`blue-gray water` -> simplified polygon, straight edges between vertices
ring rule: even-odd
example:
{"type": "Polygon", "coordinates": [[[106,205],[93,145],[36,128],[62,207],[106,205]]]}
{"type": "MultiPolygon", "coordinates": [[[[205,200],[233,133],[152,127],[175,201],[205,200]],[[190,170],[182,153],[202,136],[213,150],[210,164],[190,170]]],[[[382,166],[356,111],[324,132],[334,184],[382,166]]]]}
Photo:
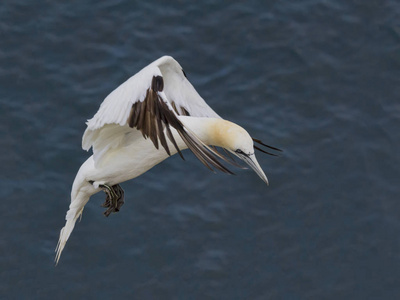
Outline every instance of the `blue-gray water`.
{"type": "Polygon", "coordinates": [[[400,4],[398,0],[254,1],[202,1],[189,5],[182,1],[163,2],[150,1],[12,1],[0,4],[0,112],[1,122],[0,191],[2,207],[0,221],[0,299],[400,299],[400,100],[400,4]],[[147,64],[165,54],[172,55],[180,62],[196,89],[220,115],[245,127],[252,135],[285,151],[279,158],[257,155],[270,180],[269,188],[250,170],[236,170],[237,176],[211,173],[185,150],[186,161],[172,157],[137,179],[124,183],[126,202],[121,211],[106,218],[100,205],[104,200],[103,193],[92,197],[73,233],[56,268],[53,263],[54,251],[69,203],[70,186],[80,165],[89,155],[80,148],[86,119],[92,117],[107,94],[147,64]]]}

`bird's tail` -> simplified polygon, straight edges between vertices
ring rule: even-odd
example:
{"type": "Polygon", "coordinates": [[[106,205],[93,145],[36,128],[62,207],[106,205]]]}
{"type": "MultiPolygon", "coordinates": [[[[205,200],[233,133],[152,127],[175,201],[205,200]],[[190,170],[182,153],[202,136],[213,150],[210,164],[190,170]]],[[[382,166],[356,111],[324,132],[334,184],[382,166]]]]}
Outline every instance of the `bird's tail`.
{"type": "Polygon", "coordinates": [[[91,194],[87,193],[79,192],[76,197],[72,199],[69,209],[66,215],[66,224],[61,230],[58,243],[56,249],[55,248],[56,253],[55,262],[57,266],[60,257],[62,252],[74,228],[75,224],[77,220],[82,214],[84,207],[89,200],[91,194]]]}

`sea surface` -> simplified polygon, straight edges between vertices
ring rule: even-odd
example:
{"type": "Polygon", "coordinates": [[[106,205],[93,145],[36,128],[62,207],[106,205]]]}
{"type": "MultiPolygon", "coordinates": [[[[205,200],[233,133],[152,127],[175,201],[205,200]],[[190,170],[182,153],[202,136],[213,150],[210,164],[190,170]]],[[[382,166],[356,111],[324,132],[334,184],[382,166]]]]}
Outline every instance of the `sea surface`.
{"type": "Polygon", "coordinates": [[[43,1],[11,0],[0,4],[0,225],[0,299],[400,299],[400,4],[399,0],[211,1],[43,1]],[[184,162],[178,156],[170,158],[136,179],[124,183],[126,202],[119,213],[103,217],[103,192],[92,197],[68,242],[58,266],[54,266],[54,252],[69,204],[71,186],[79,166],[91,155],[80,148],[86,120],[92,117],[105,97],[120,84],[148,64],[163,55],[171,55],[182,65],[189,79],[208,104],[223,117],[244,127],[251,135],[283,150],[279,157],[255,153],[270,181],[267,187],[252,170],[234,169],[236,176],[210,172],[186,149],[184,162]]]}

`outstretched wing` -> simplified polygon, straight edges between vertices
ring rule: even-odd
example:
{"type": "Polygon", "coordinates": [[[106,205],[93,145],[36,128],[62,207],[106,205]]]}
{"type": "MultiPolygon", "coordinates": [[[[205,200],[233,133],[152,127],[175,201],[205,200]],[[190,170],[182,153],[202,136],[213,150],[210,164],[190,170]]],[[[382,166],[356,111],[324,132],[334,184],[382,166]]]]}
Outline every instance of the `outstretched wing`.
{"type": "Polygon", "coordinates": [[[186,78],[182,69],[177,62],[170,57],[164,57],[154,62],[129,79],[115,90],[106,98],[93,118],[87,122],[88,126],[84,134],[82,143],[83,149],[89,150],[92,146],[96,165],[100,163],[103,156],[111,149],[119,147],[124,141],[125,135],[141,133],[144,138],[150,138],[157,150],[160,144],[170,156],[171,154],[167,141],[168,138],[182,158],[184,158],[171,132],[171,127],[175,129],[191,151],[195,154],[198,159],[210,169],[214,167],[226,173],[232,173],[216,158],[221,158],[227,162],[232,163],[213,149],[206,145],[184,126],[177,116],[184,115],[207,117],[219,117],[205,102],[198,94],[186,78]]]}
{"type": "Polygon", "coordinates": [[[199,95],[187,78],[183,68],[172,57],[164,56],[155,62],[160,70],[164,79],[164,91],[168,98],[168,100],[178,115],[188,115],[196,117],[206,117],[221,118],[212,108],[208,106],[204,99],[199,95]]]}

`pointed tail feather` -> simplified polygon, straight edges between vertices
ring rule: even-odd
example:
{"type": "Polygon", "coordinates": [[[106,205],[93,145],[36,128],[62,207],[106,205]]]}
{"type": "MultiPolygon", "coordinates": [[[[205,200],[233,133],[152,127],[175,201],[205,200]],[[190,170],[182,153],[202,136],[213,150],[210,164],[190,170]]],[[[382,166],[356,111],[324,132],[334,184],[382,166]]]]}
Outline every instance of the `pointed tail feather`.
{"type": "Polygon", "coordinates": [[[55,263],[57,265],[59,261],[62,252],[74,228],[75,224],[77,220],[82,214],[84,207],[90,198],[90,194],[79,193],[77,197],[71,201],[71,204],[68,211],[66,215],[66,222],[65,226],[61,229],[58,243],[55,252],[56,252],[55,263]]]}
{"type": "MultiPolygon", "coordinates": [[[[81,212],[76,214],[75,217],[71,218],[72,219],[67,219],[66,224],[61,230],[59,240],[56,249],[55,248],[56,254],[55,261],[56,265],[58,264],[61,254],[65,246],[68,239],[74,228],[76,221],[82,213],[83,209],[83,207],[81,211],[81,212]]],[[[71,212],[70,210],[68,213],[71,212]]]]}

